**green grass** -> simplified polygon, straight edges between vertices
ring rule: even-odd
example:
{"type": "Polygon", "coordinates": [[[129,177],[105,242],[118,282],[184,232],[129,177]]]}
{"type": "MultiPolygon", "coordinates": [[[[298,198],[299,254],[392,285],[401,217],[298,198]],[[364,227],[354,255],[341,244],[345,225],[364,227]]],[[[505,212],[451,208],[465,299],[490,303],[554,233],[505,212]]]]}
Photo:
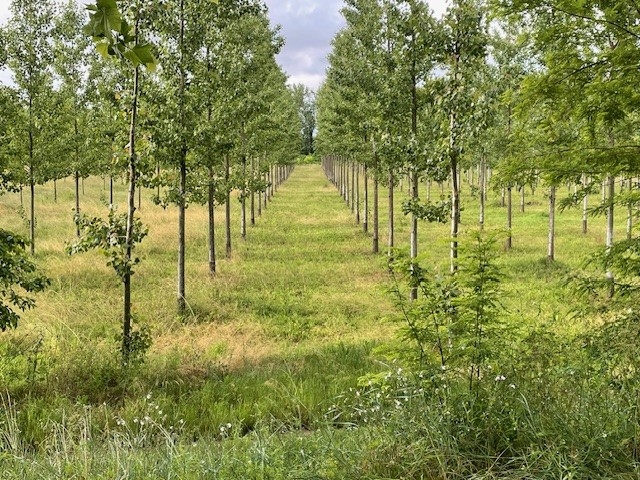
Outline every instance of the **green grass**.
{"type": "MultiPolygon", "coordinates": [[[[133,278],[133,307],[137,325],[147,325],[154,339],[145,364],[123,373],[117,357],[122,287],[99,252],[68,257],[62,249],[74,237],[72,180],[58,181],[58,204],[53,201],[53,185],[38,187],[36,261],[52,279],[52,286],[37,298],[37,308],[24,314],[19,329],[0,335],[0,387],[5,393],[5,414],[0,421],[0,469],[7,478],[400,478],[448,478],[444,471],[472,472],[481,463],[462,457],[458,466],[445,452],[464,452],[444,427],[440,411],[427,400],[402,417],[390,415],[377,425],[360,429],[340,429],[333,413],[359,404],[353,393],[360,377],[389,370],[384,352],[399,344],[395,335],[399,315],[390,291],[385,254],[371,255],[371,242],[317,165],[298,166],[243,241],[239,237],[239,202],[233,200],[234,252],[232,260],[219,259],[219,273],[213,278],[208,275],[206,209],[192,204],[187,211],[187,298],[189,314],[183,319],[176,316],[177,211],[154,206],[145,190],[140,215],[151,231],[139,249],[143,259],[133,278]],[[147,415],[151,419],[146,428],[138,422],[147,415]]],[[[534,198],[529,192],[524,214],[514,208],[513,249],[500,257],[499,264],[507,276],[503,284],[504,321],[525,331],[541,326],[569,342],[574,334],[584,331],[589,319],[573,317],[572,293],[563,287],[568,273],[578,268],[587,256],[604,242],[604,219],[592,219],[589,233],[582,236],[580,212],[568,210],[557,217],[557,263],[546,262],[547,203],[539,187],[534,198]]],[[[424,266],[448,270],[448,226],[420,224],[420,261],[424,266]]],[[[1,225],[26,235],[18,194],[7,194],[0,199],[1,225]]],[[[81,204],[84,212],[105,215],[103,179],[87,178],[81,204]]],[[[496,193],[490,193],[485,229],[501,229],[507,220],[496,193]]],[[[463,234],[475,228],[479,201],[463,189],[463,234]]],[[[396,247],[408,251],[408,218],[396,214],[396,247]]],[[[385,251],[387,211],[385,191],[381,189],[381,251],[385,251]]],[[[550,465],[540,477],[494,476],[490,468],[482,478],[563,478],[550,465]]],[[[217,210],[217,246],[223,247],[224,208],[217,210]]],[[[125,186],[117,184],[116,201],[124,205],[125,186]]],[[[618,239],[623,235],[624,218],[618,218],[618,239]]],[[[397,212],[405,194],[398,191],[397,212]]]]}

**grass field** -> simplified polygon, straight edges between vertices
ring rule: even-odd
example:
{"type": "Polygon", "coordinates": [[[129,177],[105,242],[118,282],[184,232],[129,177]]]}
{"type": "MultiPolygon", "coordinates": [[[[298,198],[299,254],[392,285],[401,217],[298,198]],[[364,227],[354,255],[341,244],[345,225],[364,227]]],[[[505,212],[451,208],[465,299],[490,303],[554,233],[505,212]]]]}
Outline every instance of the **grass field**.
{"type": "MultiPolygon", "coordinates": [[[[65,243],[73,239],[73,184],[70,179],[57,182],[58,202],[53,202],[53,185],[37,187],[36,261],[53,281],[51,287],[37,298],[37,308],[24,314],[19,329],[0,335],[0,380],[4,394],[5,415],[0,424],[0,466],[5,478],[449,478],[444,467],[439,471],[417,467],[416,451],[389,450],[404,429],[395,424],[342,429],[331,413],[357,391],[359,377],[396,369],[385,352],[399,343],[395,334],[400,316],[390,290],[386,256],[370,254],[370,239],[355,222],[348,208],[317,165],[298,166],[243,241],[239,237],[239,202],[234,200],[234,253],[231,260],[220,259],[218,276],[208,276],[206,208],[193,205],[187,211],[187,318],[176,317],[177,211],[154,206],[145,191],[139,215],[151,231],[139,249],[143,259],[133,278],[133,308],[137,325],[149,328],[154,341],[144,365],[123,373],[117,355],[122,287],[98,251],[69,257],[64,252],[65,243]],[[385,466],[375,463],[378,449],[385,466]]],[[[528,195],[525,213],[514,211],[514,248],[497,260],[505,275],[502,299],[505,321],[523,330],[544,327],[567,338],[585,329],[592,319],[574,317],[570,290],[564,287],[567,274],[578,268],[588,255],[604,243],[604,219],[593,219],[589,234],[582,235],[580,212],[568,211],[558,215],[557,263],[546,262],[547,206],[541,187],[534,196],[528,195]]],[[[420,262],[446,271],[448,263],[447,225],[420,225],[420,262]]],[[[7,194],[0,199],[0,224],[26,236],[18,194],[7,194]]],[[[103,179],[87,178],[80,207],[89,214],[105,214],[103,179]]],[[[485,229],[501,229],[507,220],[497,194],[490,193],[485,229]]],[[[463,204],[463,232],[475,228],[478,205],[466,187],[463,204]]],[[[398,249],[408,249],[408,218],[396,215],[398,249]]],[[[386,196],[381,197],[381,248],[386,238],[386,196]]],[[[423,444],[426,465],[442,461],[430,446],[423,444]]],[[[223,245],[224,208],[219,208],[217,245],[223,245]]],[[[124,186],[117,185],[116,201],[124,204],[124,186]]],[[[617,236],[623,236],[625,218],[619,218],[617,236]]]]}

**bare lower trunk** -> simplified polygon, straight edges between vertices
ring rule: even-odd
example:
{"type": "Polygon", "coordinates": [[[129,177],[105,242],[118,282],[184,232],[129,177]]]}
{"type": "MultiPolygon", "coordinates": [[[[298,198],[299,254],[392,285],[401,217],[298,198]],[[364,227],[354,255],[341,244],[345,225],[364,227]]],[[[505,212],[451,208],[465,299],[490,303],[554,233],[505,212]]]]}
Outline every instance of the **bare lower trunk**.
{"type": "Polygon", "coordinates": [[[246,201],[247,197],[246,180],[246,165],[247,161],[245,156],[243,156],[242,161],[243,186],[241,192],[241,238],[246,240],[247,230],[247,214],[246,201]]]}
{"type": "MultiPolygon", "coordinates": [[[[630,201],[627,207],[627,226],[626,228],[627,240],[631,240],[633,231],[634,221],[634,215],[633,206],[630,201]]],[[[630,178],[628,181],[628,186],[630,193],[633,188],[633,180],[630,178]]]]}
{"type": "Polygon", "coordinates": [[[556,186],[554,185],[550,187],[549,200],[549,221],[548,242],[547,259],[550,263],[555,260],[555,224],[556,202],[556,186]]]}
{"type": "MultiPolygon", "coordinates": [[[[412,262],[416,261],[418,254],[418,218],[416,214],[412,212],[411,217],[410,246],[410,257],[412,262]]],[[[410,178],[411,184],[411,199],[417,202],[419,196],[419,176],[417,170],[414,170],[411,174],[410,178]]],[[[410,291],[410,300],[413,301],[417,300],[418,296],[418,291],[417,287],[412,287],[410,291]]]]}
{"type": "Polygon", "coordinates": [[[485,210],[486,206],[485,197],[485,178],[486,172],[484,154],[480,161],[479,168],[479,199],[480,203],[479,220],[479,226],[480,230],[484,230],[485,216],[485,210]]]}
{"type": "Polygon", "coordinates": [[[177,303],[179,315],[184,315],[186,308],[185,266],[186,248],[186,152],[184,148],[180,160],[180,176],[178,214],[178,276],[177,283],[178,288],[177,303]]]}
{"type": "Polygon", "coordinates": [[[364,233],[368,233],[369,213],[369,182],[368,167],[365,163],[364,168],[364,214],[363,229],[364,233]]]}
{"type": "Polygon", "coordinates": [[[360,165],[358,162],[356,168],[355,174],[356,172],[356,182],[355,180],[356,188],[355,194],[356,196],[356,225],[359,225],[361,220],[360,213],[361,202],[360,193],[360,165]]]}
{"type": "MultiPolygon", "coordinates": [[[[79,173],[77,170],[74,175],[75,187],[75,210],[74,215],[75,213],[76,218],[78,218],[80,214],[80,209],[79,186],[79,173]]],[[[76,233],[79,238],[80,235],[80,229],[79,224],[76,224],[76,233]]]]}
{"type": "Polygon", "coordinates": [[[451,160],[452,184],[452,201],[451,224],[451,234],[450,255],[451,265],[450,263],[451,272],[454,273],[457,271],[458,247],[459,222],[460,220],[460,194],[458,186],[458,178],[457,171],[458,169],[457,154],[453,153],[451,160]]]}
{"type": "Polygon", "coordinates": [[[393,254],[394,242],[394,188],[395,178],[392,170],[390,168],[388,179],[389,184],[388,187],[388,253],[388,257],[392,258],[393,254]]]}
{"type": "MultiPolygon", "coordinates": [[[[615,177],[609,176],[606,181],[607,198],[609,205],[607,208],[607,217],[606,240],[606,247],[608,252],[613,247],[614,239],[614,203],[613,203],[615,195],[615,177]]],[[[613,272],[609,269],[606,273],[606,277],[609,284],[609,296],[613,297],[615,290],[615,281],[613,272]]]]}
{"type": "MultiPolygon", "coordinates": [[[[129,139],[129,179],[127,202],[127,225],[125,241],[125,262],[129,264],[132,262],[133,239],[134,235],[135,193],[137,177],[136,132],[137,111],[138,107],[139,77],[139,68],[135,66],[134,70],[133,93],[129,139]]],[[[131,350],[131,274],[128,269],[123,276],[124,299],[123,312],[123,331],[122,346],[123,364],[128,364],[129,357],[131,350]]]]}
{"type": "Polygon", "coordinates": [[[214,172],[213,167],[209,167],[208,205],[208,219],[209,261],[209,272],[212,276],[216,274],[216,262],[215,239],[215,195],[214,172]]]}
{"type": "Polygon", "coordinates": [[[251,196],[250,201],[250,219],[251,225],[256,225],[256,216],[255,193],[254,185],[255,171],[255,160],[252,156],[251,163],[251,181],[250,192],[251,196]]]}
{"type": "MultiPolygon", "coordinates": [[[[588,206],[589,202],[588,195],[585,195],[583,199],[582,212],[582,234],[588,234],[588,206]]],[[[587,179],[586,175],[583,175],[583,186],[586,187],[586,183],[587,179]]]]}
{"type": "MultiPolygon", "coordinates": [[[[374,176],[374,180],[373,219],[373,232],[372,249],[373,253],[379,253],[379,182],[377,176],[374,176]]],[[[376,160],[376,172],[377,170],[377,158],[376,160]]]]}
{"type": "Polygon", "coordinates": [[[510,185],[507,189],[507,237],[505,247],[508,252],[512,247],[512,232],[513,210],[513,201],[512,188],[510,185]]]}
{"type": "Polygon", "coordinates": [[[230,260],[232,253],[231,226],[231,191],[229,183],[230,179],[230,161],[229,154],[226,154],[225,161],[225,175],[226,197],[225,209],[226,215],[225,223],[226,241],[226,258],[230,260]]]}
{"type": "Polygon", "coordinates": [[[30,226],[30,251],[31,255],[35,255],[35,181],[32,168],[32,172],[30,176],[30,226]]]}

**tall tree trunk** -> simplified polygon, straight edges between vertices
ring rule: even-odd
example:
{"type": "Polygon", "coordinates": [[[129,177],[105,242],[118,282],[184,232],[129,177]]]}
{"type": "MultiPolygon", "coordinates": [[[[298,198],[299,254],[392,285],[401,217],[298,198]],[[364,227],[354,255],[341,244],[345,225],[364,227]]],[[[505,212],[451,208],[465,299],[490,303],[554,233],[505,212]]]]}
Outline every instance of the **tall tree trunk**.
{"type": "Polygon", "coordinates": [[[360,210],[361,205],[360,190],[360,163],[356,162],[356,193],[355,191],[356,197],[356,225],[359,225],[361,221],[360,210]]]}
{"type": "Polygon", "coordinates": [[[458,174],[457,176],[458,163],[457,152],[452,152],[451,159],[452,185],[452,201],[451,224],[450,262],[450,268],[452,273],[457,272],[458,244],[459,225],[460,215],[460,196],[458,184],[458,174]]]}
{"type": "Polygon", "coordinates": [[[351,190],[350,194],[351,202],[351,209],[352,213],[355,213],[355,195],[356,187],[355,189],[356,175],[356,162],[352,160],[351,163],[351,190]]]}
{"type": "Polygon", "coordinates": [[[486,161],[484,153],[483,153],[480,159],[478,177],[479,175],[479,199],[480,203],[479,218],[479,226],[480,230],[484,229],[485,220],[486,198],[485,196],[486,192],[486,185],[485,181],[486,177],[486,161]]]}
{"type": "MultiPolygon", "coordinates": [[[[588,207],[589,201],[588,194],[586,194],[583,199],[582,210],[582,233],[586,235],[588,232],[588,207]]],[[[587,181],[587,177],[584,173],[582,176],[583,186],[586,187],[587,181]]]]}
{"type": "MultiPolygon", "coordinates": [[[[261,189],[258,193],[257,201],[258,213],[258,217],[262,217],[262,202],[263,194],[262,196],[262,191],[261,189]]],[[[259,177],[262,182],[262,174],[260,173],[261,169],[261,162],[259,158],[257,161],[257,165],[258,179],[259,177]]]]}
{"type": "Polygon", "coordinates": [[[215,238],[215,175],[213,166],[209,166],[208,204],[208,216],[209,264],[209,272],[212,276],[216,274],[216,261],[215,238]]]}
{"type": "MultiPolygon", "coordinates": [[[[412,263],[416,261],[418,254],[418,218],[416,214],[412,212],[411,219],[410,244],[410,256],[412,263]]],[[[419,177],[417,167],[414,165],[411,175],[411,198],[417,202],[419,197],[419,177]]],[[[417,287],[411,287],[409,296],[411,301],[417,300],[418,296],[418,291],[417,287]]]]}
{"type": "Polygon", "coordinates": [[[33,164],[30,169],[30,181],[29,179],[30,187],[30,251],[31,255],[35,255],[35,196],[35,186],[34,169],[33,164]]]}
{"type": "Polygon", "coordinates": [[[114,204],[114,186],[113,175],[110,175],[109,191],[110,205],[111,206],[115,205],[114,204]]]}
{"type": "Polygon", "coordinates": [[[226,198],[225,207],[226,217],[225,222],[226,244],[226,258],[230,260],[232,253],[231,222],[231,197],[230,176],[230,156],[228,152],[225,156],[225,178],[226,198]]]}
{"type": "Polygon", "coordinates": [[[363,229],[364,233],[368,233],[369,215],[369,182],[368,167],[365,163],[364,168],[364,214],[363,229]]]}
{"type": "Polygon", "coordinates": [[[246,182],[247,166],[247,160],[245,155],[243,153],[242,160],[242,167],[243,183],[241,193],[241,237],[243,240],[246,239],[247,229],[247,208],[246,204],[247,194],[246,182]]]}
{"type": "Polygon", "coordinates": [[[392,169],[390,167],[388,177],[388,244],[388,256],[390,259],[393,257],[394,239],[394,189],[395,177],[392,169]]]}
{"type": "MultiPolygon", "coordinates": [[[[607,200],[609,203],[607,210],[606,245],[607,252],[613,247],[614,241],[614,230],[615,226],[614,221],[614,208],[615,186],[615,177],[610,175],[606,178],[607,192],[607,200]]],[[[615,294],[615,281],[613,272],[609,269],[606,273],[606,277],[609,284],[609,293],[610,299],[615,294]]]]}
{"type": "MultiPolygon", "coordinates": [[[[631,240],[632,238],[634,222],[634,215],[633,206],[631,202],[629,202],[627,208],[627,224],[626,228],[627,240],[631,240]]],[[[629,192],[633,191],[633,182],[632,178],[628,178],[628,184],[629,192]]]]}
{"type": "Polygon", "coordinates": [[[57,203],[58,199],[57,178],[53,180],[54,194],[54,203],[57,203]]]}
{"type": "Polygon", "coordinates": [[[555,225],[556,203],[556,186],[552,185],[550,188],[549,199],[549,218],[548,239],[547,260],[552,263],[555,259],[555,225]]]}
{"type": "MultiPolygon", "coordinates": [[[[79,186],[79,172],[76,170],[74,174],[75,194],[75,217],[79,219],[80,213],[80,209],[79,186]]],[[[79,238],[80,235],[80,229],[79,224],[76,224],[76,233],[79,238]]]]}
{"type": "Polygon", "coordinates": [[[373,221],[373,231],[372,250],[375,254],[379,253],[379,183],[377,174],[378,170],[378,161],[377,154],[375,154],[375,160],[374,173],[374,178],[373,221]]]}
{"type": "Polygon", "coordinates": [[[505,247],[507,251],[511,250],[512,246],[512,234],[513,212],[513,202],[512,187],[509,185],[507,188],[507,237],[505,247]]]}
{"type": "Polygon", "coordinates": [[[186,308],[186,289],[185,285],[186,267],[185,263],[186,251],[186,150],[183,148],[180,159],[180,176],[178,214],[178,292],[177,303],[179,315],[184,315],[186,308]]]}
{"type": "Polygon", "coordinates": [[[187,172],[186,163],[188,149],[186,139],[186,125],[185,106],[186,84],[186,74],[184,64],[184,37],[185,33],[184,0],[180,0],[180,34],[179,42],[180,56],[180,83],[179,87],[181,147],[179,163],[180,176],[179,181],[178,226],[178,277],[177,282],[178,290],[177,303],[179,315],[184,315],[186,308],[186,292],[185,288],[186,266],[186,179],[187,172]]]}
{"type": "MultiPolygon", "coordinates": [[[[418,134],[418,101],[417,88],[418,84],[417,71],[417,63],[414,57],[411,63],[411,91],[412,95],[411,112],[411,130],[413,139],[416,139],[418,134]]],[[[418,216],[412,211],[411,220],[410,243],[410,256],[412,263],[417,260],[418,250],[418,216]]],[[[419,199],[419,178],[417,162],[414,156],[410,177],[411,187],[411,198],[416,204],[419,199]]],[[[418,297],[418,288],[413,286],[410,290],[410,301],[415,301],[418,297]]],[[[413,32],[411,42],[413,48],[416,38],[413,32]]]]}
{"type": "MultiPolygon", "coordinates": [[[[136,132],[137,113],[138,109],[139,79],[139,67],[134,67],[133,92],[130,127],[129,134],[129,180],[127,202],[127,225],[125,241],[125,263],[130,264],[132,260],[131,257],[133,248],[135,203],[135,193],[137,177],[136,132]]],[[[123,364],[127,366],[131,349],[131,274],[128,269],[123,276],[124,297],[123,314],[123,331],[122,346],[123,364]]]]}
{"type": "Polygon", "coordinates": [[[255,160],[252,156],[251,163],[251,183],[250,190],[251,194],[250,205],[250,217],[251,225],[256,225],[256,216],[255,193],[254,183],[255,169],[255,160]]]}
{"type": "Polygon", "coordinates": [[[34,143],[34,128],[35,128],[33,120],[33,101],[30,95],[29,100],[29,130],[28,134],[29,138],[29,174],[30,196],[30,223],[29,227],[30,235],[30,252],[32,256],[35,255],[35,179],[34,170],[35,166],[34,164],[35,160],[34,143]]]}

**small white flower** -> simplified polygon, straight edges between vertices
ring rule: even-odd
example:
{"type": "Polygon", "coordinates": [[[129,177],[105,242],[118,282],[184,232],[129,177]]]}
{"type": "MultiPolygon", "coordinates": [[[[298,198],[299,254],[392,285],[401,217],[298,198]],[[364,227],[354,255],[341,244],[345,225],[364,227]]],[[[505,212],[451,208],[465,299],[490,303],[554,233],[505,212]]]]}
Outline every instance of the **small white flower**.
{"type": "Polygon", "coordinates": [[[515,384],[511,384],[510,383],[509,388],[514,389],[516,389],[516,385],[515,384]]]}
{"type": "Polygon", "coordinates": [[[498,375],[497,377],[496,375],[495,381],[497,382],[501,381],[505,381],[506,379],[507,378],[503,375],[498,375]]]}

